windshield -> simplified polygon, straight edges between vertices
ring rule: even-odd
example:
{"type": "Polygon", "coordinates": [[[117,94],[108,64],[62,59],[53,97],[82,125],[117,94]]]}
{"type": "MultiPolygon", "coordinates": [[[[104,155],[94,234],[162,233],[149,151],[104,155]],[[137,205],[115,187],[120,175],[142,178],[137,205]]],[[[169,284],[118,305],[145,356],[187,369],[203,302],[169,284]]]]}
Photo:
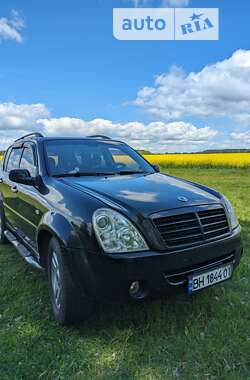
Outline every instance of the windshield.
{"type": "Polygon", "coordinates": [[[106,142],[93,140],[52,140],[45,143],[48,164],[49,174],[53,176],[82,175],[120,174],[147,173],[152,173],[155,171],[150,164],[146,161],[130,147],[124,144],[112,141],[106,142]]]}

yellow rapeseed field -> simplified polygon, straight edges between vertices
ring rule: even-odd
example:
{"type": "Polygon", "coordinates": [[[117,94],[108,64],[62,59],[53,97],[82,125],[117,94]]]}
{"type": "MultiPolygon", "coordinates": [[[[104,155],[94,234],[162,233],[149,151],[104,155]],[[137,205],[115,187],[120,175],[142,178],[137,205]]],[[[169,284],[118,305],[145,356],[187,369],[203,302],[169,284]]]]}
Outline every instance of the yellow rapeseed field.
{"type": "MultiPolygon", "coordinates": [[[[143,155],[150,163],[154,164],[158,164],[162,166],[171,167],[177,166],[178,167],[221,167],[250,168],[250,153],[222,153],[218,154],[159,154],[143,155]]],[[[0,155],[0,161],[4,157],[0,155]]],[[[119,157],[119,161],[121,161],[121,157],[119,157]]]]}
{"type": "Polygon", "coordinates": [[[168,167],[174,166],[187,167],[228,167],[245,168],[250,167],[250,153],[222,153],[218,154],[163,154],[143,155],[150,163],[168,167]]]}

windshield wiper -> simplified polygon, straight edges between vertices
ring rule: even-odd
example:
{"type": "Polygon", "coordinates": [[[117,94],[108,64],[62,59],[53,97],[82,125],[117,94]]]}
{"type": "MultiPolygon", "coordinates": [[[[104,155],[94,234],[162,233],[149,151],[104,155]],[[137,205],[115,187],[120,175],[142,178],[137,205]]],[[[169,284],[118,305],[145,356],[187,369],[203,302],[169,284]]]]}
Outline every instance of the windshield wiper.
{"type": "Polygon", "coordinates": [[[80,172],[68,173],[56,174],[52,176],[58,178],[69,177],[73,177],[92,176],[105,176],[124,175],[141,174],[148,175],[153,173],[151,172],[139,171],[125,170],[124,171],[114,172],[80,172]]]}
{"type": "Polygon", "coordinates": [[[70,173],[56,174],[52,176],[58,178],[65,177],[73,177],[90,176],[103,176],[110,175],[114,175],[117,173],[111,172],[77,172],[73,173],[70,173]]]}
{"type": "Polygon", "coordinates": [[[140,171],[124,170],[125,171],[121,171],[114,173],[116,174],[123,175],[138,174],[151,174],[150,172],[140,171]]]}

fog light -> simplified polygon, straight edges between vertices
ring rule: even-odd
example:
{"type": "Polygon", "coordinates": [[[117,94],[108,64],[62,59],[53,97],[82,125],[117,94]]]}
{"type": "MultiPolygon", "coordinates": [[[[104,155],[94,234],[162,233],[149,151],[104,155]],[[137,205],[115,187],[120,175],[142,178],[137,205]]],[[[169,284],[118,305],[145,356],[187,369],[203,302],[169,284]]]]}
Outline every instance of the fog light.
{"type": "Polygon", "coordinates": [[[133,282],[132,282],[129,288],[129,292],[131,296],[136,296],[140,291],[140,285],[139,281],[135,281],[133,282]]]}

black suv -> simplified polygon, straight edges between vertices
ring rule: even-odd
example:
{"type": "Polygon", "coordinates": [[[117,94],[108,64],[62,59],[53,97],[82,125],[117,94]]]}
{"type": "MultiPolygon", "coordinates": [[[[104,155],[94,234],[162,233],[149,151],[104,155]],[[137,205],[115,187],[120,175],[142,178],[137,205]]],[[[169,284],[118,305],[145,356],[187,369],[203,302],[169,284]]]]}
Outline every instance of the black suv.
{"type": "Polygon", "coordinates": [[[28,263],[47,270],[53,310],[56,320],[63,325],[76,322],[89,315],[96,303],[106,300],[139,300],[150,297],[156,297],[171,290],[180,288],[192,293],[230,278],[242,255],[241,229],[230,203],[223,195],[209,188],[159,172],[159,168],[150,164],[138,153],[124,143],[104,136],[92,136],[85,138],[46,138],[37,132],[17,140],[6,152],[0,177],[0,243],[11,242],[28,263]]]}

